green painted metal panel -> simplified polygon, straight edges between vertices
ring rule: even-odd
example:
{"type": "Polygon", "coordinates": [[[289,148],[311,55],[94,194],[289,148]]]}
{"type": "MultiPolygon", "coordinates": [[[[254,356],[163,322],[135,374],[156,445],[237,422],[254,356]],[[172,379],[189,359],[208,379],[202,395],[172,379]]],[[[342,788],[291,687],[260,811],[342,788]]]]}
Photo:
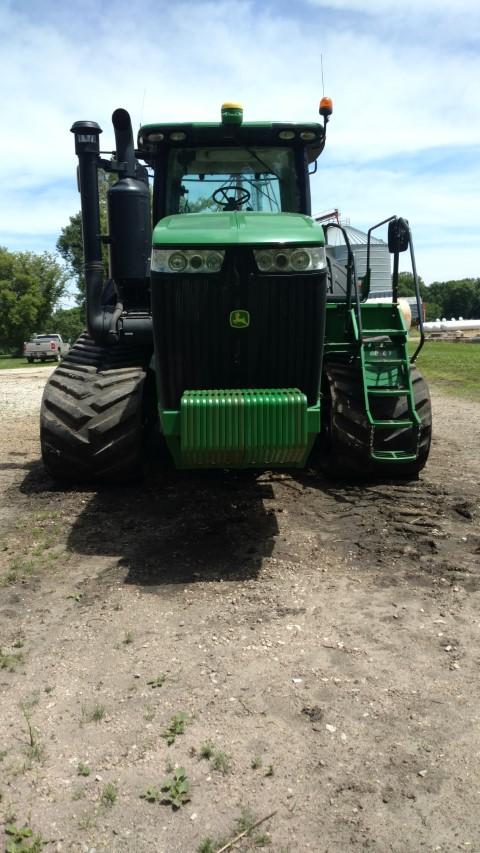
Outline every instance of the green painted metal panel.
{"type": "Polygon", "coordinates": [[[153,247],[173,247],[243,245],[255,246],[264,245],[310,245],[323,246],[325,242],[323,228],[310,217],[296,213],[276,213],[248,211],[203,213],[179,214],[164,217],[156,226],[153,233],[153,247]]]}
{"type": "Polygon", "coordinates": [[[274,467],[278,465],[298,465],[304,460],[309,444],[307,397],[297,389],[227,389],[217,390],[185,391],[182,397],[180,413],[180,446],[182,467],[274,467]]]}
{"type": "MultiPolygon", "coordinates": [[[[139,136],[154,132],[163,132],[167,134],[173,130],[194,128],[216,129],[220,132],[224,132],[224,125],[219,122],[182,122],[174,123],[170,122],[168,123],[152,123],[141,126],[139,130],[139,136]]],[[[275,129],[280,126],[295,131],[293,132],[311,131],[319,135],[323,132],[323,125],[311,122],[303,123],[261,121],[253,122],[242,122],[242,128],[258,128],[275,129]]]]}

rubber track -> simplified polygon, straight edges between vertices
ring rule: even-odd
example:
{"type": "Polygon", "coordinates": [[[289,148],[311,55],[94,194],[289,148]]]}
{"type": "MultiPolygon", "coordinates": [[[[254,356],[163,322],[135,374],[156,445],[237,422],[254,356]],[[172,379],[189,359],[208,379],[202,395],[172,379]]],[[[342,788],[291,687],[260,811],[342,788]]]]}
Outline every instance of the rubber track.
{"type": "Polygon", "coordinates": [[[98,346],[84,333],[50,377],[45,388],[41,409],[41,442],[43,461],[50,474],[56,479],[72,481],[120,482],[139,475],[141,468],[143,390],[146,374],[147,353],[143,350],[135,351],[122,346],[106,347],[98,346]]]}
{"type": "MultiPolygon", "coordinates": [[[[345,478],[414,479],[426,464],[431,443],[431,406],[428,388],[421,374],[415,366],[410,367],[416,410],[422,422],[418,457],[414,462],[398,463],[381,462],[370,458],[370,440],[371,430],[365,409],[362,378],[360,369],[344,363],[331,363],[326,365],[325,370],[328,379],[330,403],[329,423],[329,434],[322,454],[326,471],[332,476],[345,478]]],[[[376,448],[383,450],[394,450],[407,449],[412,445],[411,428],[392,427],[391,429],[378,429],[375,433],[376,448]]],[[[379,419],[409,419],[406,397],[379,397],[374,400],[372,414],[379,419]]]]}

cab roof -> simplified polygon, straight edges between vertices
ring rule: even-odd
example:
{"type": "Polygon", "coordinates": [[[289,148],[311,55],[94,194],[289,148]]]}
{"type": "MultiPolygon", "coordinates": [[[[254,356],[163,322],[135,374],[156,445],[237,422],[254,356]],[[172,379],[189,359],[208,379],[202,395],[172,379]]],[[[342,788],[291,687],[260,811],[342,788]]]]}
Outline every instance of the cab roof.
{"type": "Polygon", "coordinates": [[[242,145],[250,146],[280,146],[291,145],[305,148],[309,162],[313,162],[322,152],[325,142],[325,128],[319,123],[259,122],[247,122],[237,125],[214,122],[197,122],[187,123],[169,123],[147,124],[140,127],[138,134],[138,155],[147,161],[154,160],[166,147],[188,147],[242,145]]]}

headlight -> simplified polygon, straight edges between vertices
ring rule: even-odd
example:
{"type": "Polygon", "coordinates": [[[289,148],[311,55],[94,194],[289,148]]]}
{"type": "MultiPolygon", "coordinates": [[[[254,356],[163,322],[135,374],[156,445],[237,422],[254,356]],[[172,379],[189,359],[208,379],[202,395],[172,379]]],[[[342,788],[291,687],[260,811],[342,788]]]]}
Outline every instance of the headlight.
{"type": "Polygon", "coordinates": [[[258,270],[262,272],[274,273],[277,272],[308,272],[321,270],[326,268],[326,260],[324,247],[302,247],[300,248],[270,249],[254,249],[254,255],[258,270]]]}
{"type": "Polygon", "coordinates": [[[204,251],[200,250],[167,250],[153,248],[151,258],[151,270],[156,272],[165,273],[218,273],[221,269],[224,261],[225,251],[209,250],[204,251]]]}

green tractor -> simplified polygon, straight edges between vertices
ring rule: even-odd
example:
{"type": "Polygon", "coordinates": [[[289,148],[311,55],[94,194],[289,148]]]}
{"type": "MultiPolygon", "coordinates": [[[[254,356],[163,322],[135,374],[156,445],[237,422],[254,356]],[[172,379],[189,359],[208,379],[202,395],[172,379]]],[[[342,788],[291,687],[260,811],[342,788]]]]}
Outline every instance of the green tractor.
{"type": "Polygon", "coordinates": [[[161,441],[177,469],[269,469],[317,466],[336,477],[394,479],[415,478],[427,460],[431,435],[431,412],[428,388],[414,364],[424,338],[420,319],[420,344],[410,357],[407,328],[397,300],[399,253],[409,249],[419,306],[420,302],[411,235],[407,220],[393,216],[368,231],[388,223],[388,245],[393,256],[392,301],[367,302],[371,276],[368,247],[366,275],[359,279],[347,232],[337,223],[320,224],[311,217],[310,176],[324,147],[332,102],[325,98],[320,103],[321,123],[245,122],[239,104],[224,104],[219,123],[166,123],[141,126],[136,149],[129,114],[121,108],[112,113],[116,149],[104,160],[99,143],[101,128],[95,122],[80,121],[73,124],[82,210],[88,331],[80,337],[46,384],[41,411],[41,441],[44,464],[54,478],[74,481],[121,482],[141,473],[147,435],[160,429],[161,441]],[[108,234],[100,234],[98,169],[114,175],[107,193],[108,234]],[[339,265],[328,239],[333,228],[340,229],[347,246],[347,263],[339,265]],[[109,276],[105,275],[102,246],[109,246],[109,276]]]}

